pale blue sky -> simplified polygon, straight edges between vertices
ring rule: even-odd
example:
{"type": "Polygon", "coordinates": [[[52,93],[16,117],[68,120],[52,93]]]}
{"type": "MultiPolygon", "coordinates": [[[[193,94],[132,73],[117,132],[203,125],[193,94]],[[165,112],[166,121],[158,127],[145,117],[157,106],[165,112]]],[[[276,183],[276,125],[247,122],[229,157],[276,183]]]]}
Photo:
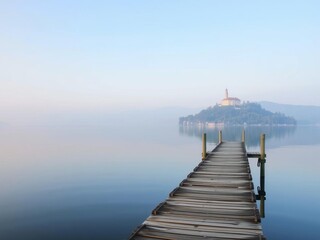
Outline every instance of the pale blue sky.
{"type": "Polygon", "coordinates": [[[225,88],[229,89],[230,95],[238,97],[242,100],[256,101],[265,100],[293,104],[320,105],[320,6],[319,1],[239,1],[189,0],[101,1],[23,1],[8,0],[0,2],[0,109],[102,109],[106,110],[163,107],[174,106],[203,108],[216,103],[223,97],[225,88]]]}

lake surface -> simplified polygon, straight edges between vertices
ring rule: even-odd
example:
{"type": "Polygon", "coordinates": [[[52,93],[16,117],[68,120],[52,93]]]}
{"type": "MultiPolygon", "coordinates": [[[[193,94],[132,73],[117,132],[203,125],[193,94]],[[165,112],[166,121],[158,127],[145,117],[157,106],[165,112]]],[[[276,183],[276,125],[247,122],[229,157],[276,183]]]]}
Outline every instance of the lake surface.
{"type": "MultiPolygon", "coordinates": [[[[166,199],[169,194],[201,160],[201,136],[203,129],[179,127],[176,121],[170,121],[160,124],[134,124],[129,121],[115,124],[72,126],[61,125],[41,126],[1,126],[0,134],[0,239],[127,239],[133,230],[143,222],[157,204],[166,199]]],[[[265,203],[266,218],[262,222],[265,236],[269,239],[320,239],[320,193],[319,189],[320,179],[320,127],[298,126],[294,127],[260,128],[246,128],[248,151],[255,151],[259,149],[258,142],[260,133],[265,131],[267,156],[266,171],[266,187],[267,199],[265,203]]],[[[223,135],[224,140],[240,140],[242,128],[224,128],[223,135]]],[[[207,129],[208,149],[212,149],[217,141],[217,129],[207,129]]],[[[256,188],[259,184],[259,170],[256,159],[250,159],[256,188]]]]}

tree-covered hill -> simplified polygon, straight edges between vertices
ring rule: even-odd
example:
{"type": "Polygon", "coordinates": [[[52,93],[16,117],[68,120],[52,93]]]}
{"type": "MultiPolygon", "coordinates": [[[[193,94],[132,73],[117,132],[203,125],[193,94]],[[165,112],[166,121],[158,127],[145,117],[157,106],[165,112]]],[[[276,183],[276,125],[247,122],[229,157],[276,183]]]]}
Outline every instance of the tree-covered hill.
{"type": "Polygon", "coordinates": [[[179,118],[179,124],[190,123],[222,123],[225,125],[241,125],[246,124],[251,125],[255,125],[259,124],[264,125],[296,125],[296,120],[292,117],[288,117],[281,113],[273,113],[262,108],[260,104],[254,103],[245,103],[239,106],[221,106],[217,105],[213,106],[201,111],[197,114],[179,118]]]}

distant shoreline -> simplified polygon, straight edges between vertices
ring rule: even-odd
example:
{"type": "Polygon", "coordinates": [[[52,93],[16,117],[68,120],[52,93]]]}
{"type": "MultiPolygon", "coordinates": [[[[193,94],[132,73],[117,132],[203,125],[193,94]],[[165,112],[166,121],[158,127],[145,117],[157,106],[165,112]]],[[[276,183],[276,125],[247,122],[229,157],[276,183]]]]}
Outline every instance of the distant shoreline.
{"type": "MultiPolygon", "coordinates": [[[[244,126],[242,127],[250,126],[254,126],[258,127],[263,126],[277,126],[290,127],[300,125],[298,126],[303,126],[306,124],[245,124],[247,123],[241,124],[231,124],[219,123],[201,122],[190,122],[186,121],[178,124],[181,126],[198,126],[211,128],[228,127],[239,127],[244,126]]],[[[312,124],[309,126],[314,126],[318,124],[312,125],[312,124]]],[[[319,125],[320,127],[320,124],[319,125]]]]}

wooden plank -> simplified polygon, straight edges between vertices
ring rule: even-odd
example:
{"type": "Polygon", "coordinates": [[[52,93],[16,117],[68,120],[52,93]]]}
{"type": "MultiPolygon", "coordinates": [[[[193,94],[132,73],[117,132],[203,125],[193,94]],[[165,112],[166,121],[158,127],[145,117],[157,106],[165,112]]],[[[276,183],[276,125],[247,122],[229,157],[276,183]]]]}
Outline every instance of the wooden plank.
{"type": "Polygon", "coordinates": [[[167,204],[168,202],[181,203],[187,203],[205,205],[221,206],[234,207],[240,207],[255,208],[256,206],[256,204],[252,202],[235,202],[223,201],[205,200],[200,200],[196,199],[188,198],[185,197],[181,199],[178,197],[173,197],[175,198],[170,198],[166,200],[167,204]]]}
{"type": "Polygon", "coordinates": [[[252,177],[250,173],[248,174],[235,175],[234,173],[233,175],[227,174],[216,173],[206,172],[193,172],[188,175],[188,178],[194,178],[201,177],[199,178],[217,179],[236,179],[241,180],[239,179],[247,180],[245,179],[252,180],[252,177]]]}
{"type": "Polygon", "coordinates": [[[201,186],[220,187],[239,188],[246,188],[253,189],[253,185],[251,181],[247,180],[238,180],[230,181],[232,180],[222,181],[221,179],[215,180],[211,179],[199,178],[190,178],[183,180],[180,184],[180,186],[201,186]]]}
{"type": "Polygon", "coordinates": [[[186,205],[186,206],[165,204],[158,210],[156,215],[160,215],[166,213],[174,213],[184,215],[192,215],[192,214],[201,216],[205,216],[210,215],[215,216],[215,218],[219,217],[223,217],[224,219],[227,215],[230,219],[252,219],[253,221],[257,221],[255,214],[256,209],[240,209],[220,208],[206,207],[206,208],[199,206],[186,205]]]}
{"type": "MultiPolygon", "coordinates": [[[[182,240],[195,239],[193,240],[214,239],[259,239],[263,239],[260,234],[235,234],[226,230],[226,232],[222,233],[209,232],[196,230],[192,231],[192,230],[179,229],[171,227],[172,228],[157,226],[159,227],[145,225],[139,232],[138,236],[144,237],[147,239],[153,239],[182,240]]],[[[132,239],[138,239],[133,237],[132,239]]]]}
{"type": "Polygon", "coordinates": [[[145,225],[159,227],[167,227],[179,229],[192,230],[211,232],[217,232],[224,233],[228,231],[232,230],[231,232],[235,234],[257,234],[261,233],[261,229],[239,228],[235,228],[231,226],[229,225],[231,224],[220,224],[217,226],[213,226],[212,222],[208,223],[202,222],[192,222],[183,220],[181,221],[175,219],[165,218],[157,217],[159,218],[151,217],[153,218],[148,218],[144,223],[145,225]]]}
{"type": "Polygon", "coordinates": [[[204,193],[205,194],[213,194],[211,193],[218,194],[222,193],[225,194],[245,194],[252,193],[252,191],[251,189],[233,188],[232,189],[228,188],[216,187],[196,186],[190,186],[192,187],[187,186],[183,186],[178,189],[182,192],[195,192],[200,194],[204,193]]]}
{"type": "Polygon", "coordinates": [[[163,203],[165,204],[160,205],[155,209],[160,210],[164,205],[175,206],[181,206],[193,208],[212,209],[218,209],[237,210],[251,210],[255,211],[256,209],[256,205],[254,204],[247,204],[245,205],[237,204],[225,201],[215,201],[214,205],[212,204],[214,201],[208,202],[188,202],[188,201],[184,199],[184,201],[174,201],[170,199],[163,203]]]}
{"type": "Polygon", "coordinates": [[[146,220],[149,221],[164,222],[173,223],[193,225],[211,226],[216,227],[226,227],[230,229],[230,228],[239,229],[258,231],[260,232],[262,229],[261,225],[249,222],[240,221],[222,220],[214,220],[206,219],[204,218],[200,220],[187,218],[183,218],[175,216],[151,216],[146,220]]]}

